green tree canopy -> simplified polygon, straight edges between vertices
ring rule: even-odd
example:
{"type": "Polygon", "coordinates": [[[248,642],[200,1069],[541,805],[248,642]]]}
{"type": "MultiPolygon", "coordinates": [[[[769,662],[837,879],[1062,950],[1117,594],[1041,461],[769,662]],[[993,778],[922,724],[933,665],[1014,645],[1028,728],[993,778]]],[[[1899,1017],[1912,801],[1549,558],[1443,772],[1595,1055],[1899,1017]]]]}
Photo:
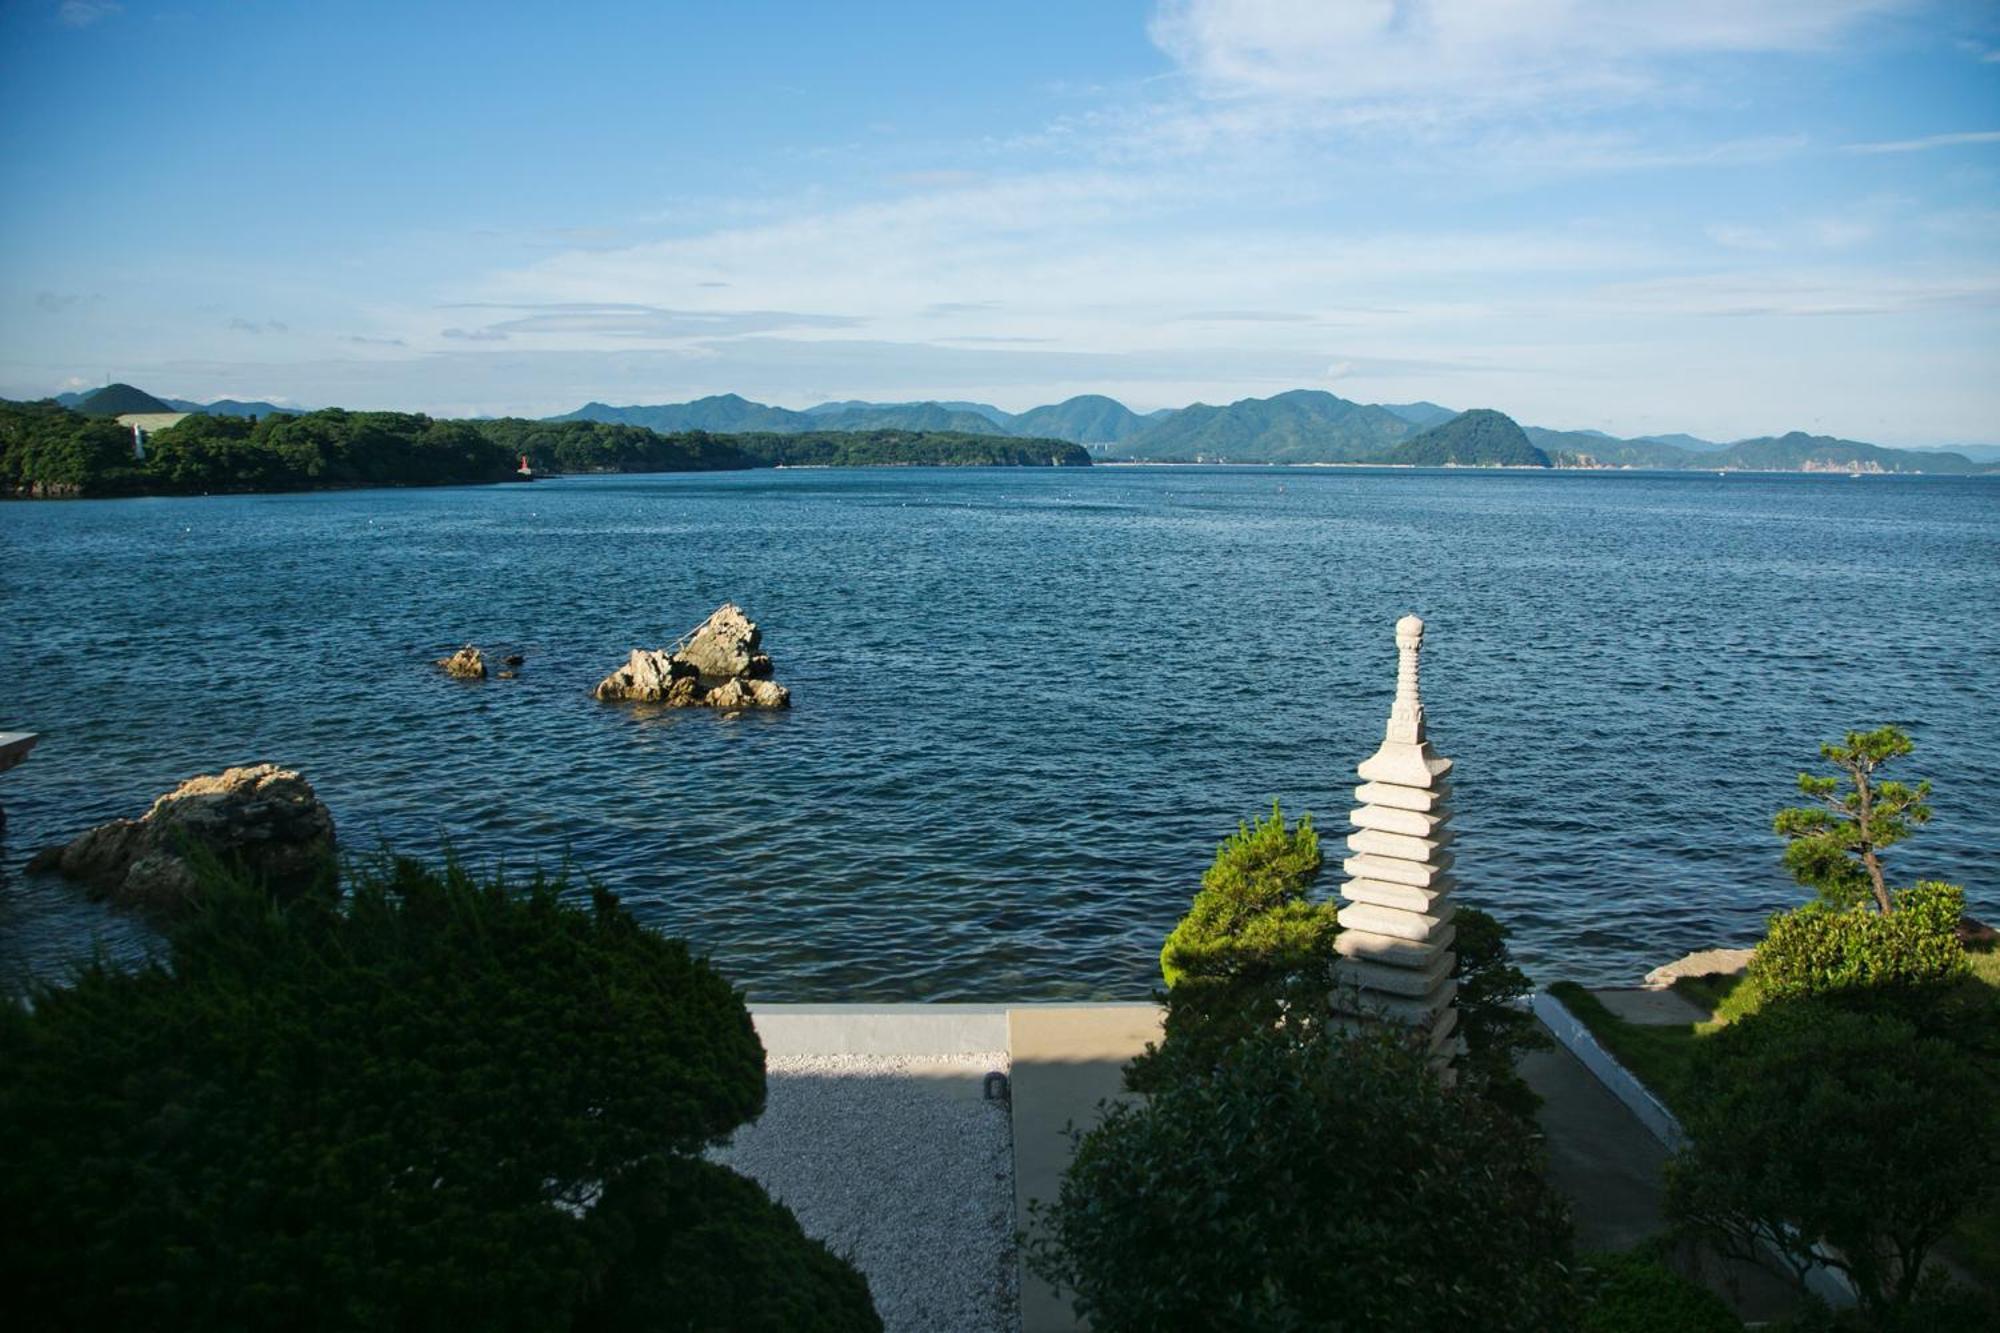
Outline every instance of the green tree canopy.
{"type": "MultiPolygon", "coordinates": [[[[341,1330],[392,1327],[561,1328],[616,1292],[641,1327],[632,1292],[716,1292],[797,1279],[836,1329],[875,1327],[862,1280],[744,1189],[693,1168],[694,1156],[763,1109],[762,1049],[739,996],[685,945],[642,928],[604,891],[576,903],[562,882],[538,879],[521,891],[400,860],[357,877],[345,902],[313,894],[281,907],[257,888],[212,871],[203,909],[173,930],[170,956],[132,972],[97,963],[0,1016],[0,1299],[62,1327],[341,1330]],[[713,1202],[765,1247],[753,1269],[733,1273],[694,1223],[713,1202]],[[665,1210],[683,1216],[677,1231],[646,1220],[665,1210]],[[695,1264],[693,1274],[621,1266],[695,1264]]],[[[773,1327],[690,1306],[649,1312],[703,1326],[773,1327]]]]}
{"type": "Polygon", "coordinates": [[[1781,810],[1774,819],[1774,830],[1788,841],[1784,862],[1799,883],[1816,890],[1832,906],[1847,907],[1871,897],[1884,915],[1894,910],[1880,855],[1930,819],[1928,780],[1911,785],[1875,776],[1882,766],[1913,751],[1913,741],[1897,727],[1886,726],[1870,732],[1848,732],[1844,743],[1823,743],[1820,754],[1839,771],[1839,776],[1798,775],[1799,790],[1815,804],[1781,810]]]}

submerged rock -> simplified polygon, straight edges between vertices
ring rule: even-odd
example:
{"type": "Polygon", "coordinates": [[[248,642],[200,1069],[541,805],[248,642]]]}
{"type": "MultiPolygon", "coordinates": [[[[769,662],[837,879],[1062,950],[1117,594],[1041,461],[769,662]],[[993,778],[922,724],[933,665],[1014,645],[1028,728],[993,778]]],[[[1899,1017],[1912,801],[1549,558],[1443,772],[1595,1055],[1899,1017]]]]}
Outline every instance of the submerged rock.
{"type": "Polygon", "coordinates": [[[454,678],[467,679],[486,679],[487,669],[481,650],[474,645],[466,645],[448,657],[437,659],[436,665],[454,678]]]}
{"type": "Polygon", "coordinates": [[[673,707],[701,706],[728,709],[789,707],[789,690],[772,680],[772,660],[761,651],[761,635],[757,625],[732,603],[722,605],[676,649],[635,649],[626,663],[598,685],[594,693],[599,700],[661,703],[673,707]]]}
{"type": "Polygon", "coordinates": [[[286,896],[303,890],[331,867],[335,841],[332,815],[300,773],[262,763],[192,778],[156,800],[147,814],[138,820],[120,819],[88,831],[65,846],[44,850],[29,863],[29,871],[53,871],[84,885],[93,897],[107,898],[119,905],[169,915],[192,904],[197,884],[189,853],[213,855],[225,865],[240,866],[286,896]]]}

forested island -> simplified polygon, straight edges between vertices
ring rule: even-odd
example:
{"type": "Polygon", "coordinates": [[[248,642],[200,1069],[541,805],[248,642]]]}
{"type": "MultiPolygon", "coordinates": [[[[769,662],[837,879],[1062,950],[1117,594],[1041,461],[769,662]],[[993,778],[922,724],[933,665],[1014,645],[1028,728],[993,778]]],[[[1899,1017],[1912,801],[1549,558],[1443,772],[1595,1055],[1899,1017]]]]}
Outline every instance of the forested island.
{"type": "Polygon", "coordinates": [[[73,497],[285,491],[366,487],[474,484],[520,480],[523,457],[534,475],[730,470],[780,466],[1088,466],[1088,451],[1071,443],[946,432],[890,430],[720,436],[697,430],[665,435],[643,427],[591,421],[534,421],[517,418],[446,420],[413,413],[328,410],[257,417],[195,413],[147,435],[143,456],[136,456],[131,427],[47,401],[0,404],[0,494],[17,497],[73,497]]]}

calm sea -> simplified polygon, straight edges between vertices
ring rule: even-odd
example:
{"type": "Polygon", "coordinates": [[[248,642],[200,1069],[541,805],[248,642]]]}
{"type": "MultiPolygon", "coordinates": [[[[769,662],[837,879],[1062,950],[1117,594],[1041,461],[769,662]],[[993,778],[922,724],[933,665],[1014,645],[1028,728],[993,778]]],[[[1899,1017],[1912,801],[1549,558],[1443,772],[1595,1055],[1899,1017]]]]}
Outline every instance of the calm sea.
{"type": "Polygon", "coordinates": [[[0,727],[44,733],[33,758],[0,778],[11,825],[0,848],[0,969],[43,967],[101,937],[113,951],[137,947],[133,926],[20,869],[34,849],[145,805],[188,775],[266,759],[302,769],[334,811],[345,848],[455,853],[477,866],[572,866],[614,887],[645,921],[688,936],[760,999],[1138,998],[1218,839],[1277,800],[1342,835],[1356,765],[1379,741],[1394,681],[1393,620],[1413,610],[1429,621],[1424,684],[1434,744],[1455,760],[1460,894],[1511,924],[1518,954],[1540,980],[1626,981],[1690,948],[1751,942],[1767,913],[1797,900],[1768,823],[1819,742],[1848,728],[1898,722],[1918,740],[1908,773],[1934,780],[1936,821],[1892,858],[1898,876],[1962,880],[1978,911],[2000,910],[2000,479],[1170,468],[1067,470],[868,470],[560,479],[526,487],[0,505],[0,727]],[[756,617],[796,707],[783,715],[652,714],[593,702],[588,691],[634,647],[669,643],[727,598],[756,617]],[[466,641],[527,653],[519,680],[445,680],[429,661],[466,641]]]}

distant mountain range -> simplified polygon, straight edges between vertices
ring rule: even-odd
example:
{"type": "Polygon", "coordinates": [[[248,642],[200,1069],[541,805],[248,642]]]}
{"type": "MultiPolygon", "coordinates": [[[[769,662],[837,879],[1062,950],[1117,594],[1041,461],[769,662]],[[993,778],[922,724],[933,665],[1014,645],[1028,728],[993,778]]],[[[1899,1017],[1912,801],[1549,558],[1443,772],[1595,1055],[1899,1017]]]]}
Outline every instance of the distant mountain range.
{"type": "Polygon", "coordinates": [[[826,403],[799,411],[765,406],[732,394],[675,404],[617,407],[595,402],[555,420],[581,419],[642,425],[661,431],[700,430],[715,432],[895,429],[979,431],[1060,439],[1088,446],[1099,459],[1260,463],[1395,463],[1427,465],[1969,473],[2000,461],[2000,447],[1983,447],[1980,462],[1962,452],[1899,449],[1800,433],[1723,443],[1681,433],[1623,439],[1596,430],[1566,431],[1521,426],[1489,408],[1465,413],[1433,403],[1362,405],[1321,390],[1296,390],[1217,406],[1199,403],[1142,415],[1103,395],[1084,395],[1014,415],[987,404],[963,402],[875,403],[857,400],[826,403]]]}
{"type": "Polygon", "coordinates": [[[203,412],[211,415],[260,417],[274,413],[300,414],[304,409],[296,407],[282,407],[267,402],[224,399],[203,403],[181,399],[156,397],[127,384],[114,383],[93,391],[58,394],[54,400],[59,404],[90,416],[115,416],[138,413],[203,412]]]}
{"type": "MultiPolygon", "coordinates": [[[[726,434],[896,430],[1060,440],[1085,446],[1100,460],[1262,463],[1377,463],[1422,465],[1962,473],[2000,470],[2000,446],[1968,446],[1961,451],[1899,449],[1799,432],[1721,443],[1681,433],[1622,438],[1599,431],[1523,427],[1490,408],[1463,412],[1428,401],[1381,405],[1359,404],[1322,390],[1296,390],[1217,406],[1202,403],[1140,415],[1106,395],[1088,394],[1018,413],[971,401],[874,402],[846,399],[793,411],[726,393],[682,403],[616,406],[596,401],[547,420],[621,423],[669,434],[692,431],[726,434]]],[[[302,409],[228,399],[206,404],[151,396],[127,384],[114,384],[92,392],[60,395],[55,401],[93,415],[179,411],[258,416],[302,409]]]]}

